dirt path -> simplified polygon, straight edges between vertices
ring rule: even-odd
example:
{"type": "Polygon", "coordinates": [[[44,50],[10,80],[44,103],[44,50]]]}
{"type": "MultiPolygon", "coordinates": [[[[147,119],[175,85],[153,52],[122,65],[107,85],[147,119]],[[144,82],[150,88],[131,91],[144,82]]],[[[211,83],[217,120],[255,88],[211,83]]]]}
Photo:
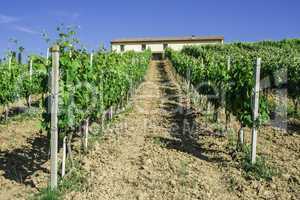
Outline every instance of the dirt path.
{"type": "Polygon", "coordinates": [[[94,151],[89,154],[84,161],[84,168],[90,172],[88,179],[88,186],[86,191],[79,193],[74,192],[67,195],[67,199],[122,199],[126,200],[137,199],[230,199],[238,198],[232,193],[228,192],[223,181],[221,173],[214,161],[204,154],[205,150],[201,148],[197,142],[198,138],[186,130],[191,128],[190,125],[196,123],[194,114],[188,108],[186,100],[180,89],[170,77],[167,66],[163,63],[157,63],[153,62],[146,76],[145,81],[140,87],[133,99],[133,110],[125,116],[121,116],[120,121],[114,124],[107,132],[102,140],[96,144],[94,151]]]}

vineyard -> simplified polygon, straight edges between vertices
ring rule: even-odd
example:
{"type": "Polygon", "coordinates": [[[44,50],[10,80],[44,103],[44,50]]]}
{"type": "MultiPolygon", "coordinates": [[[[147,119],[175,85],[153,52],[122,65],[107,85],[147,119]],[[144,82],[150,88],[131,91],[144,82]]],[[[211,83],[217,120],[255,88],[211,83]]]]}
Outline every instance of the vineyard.
{"type": "Polygon", "coordinates": [[[254,199],[259,198],[272,199],[300,199],[300,183],[299,164],[300,142],[299,138],[300,124],[300,40],[267,41],[254,43],[240,43],[198,46],[187,46],[181,51],[166,49],[164,61],[151,61],[151,51],[118,53],[100,48],[91,52],[82,47],[73,30],[58,28],[58,37],[47,51],[47,56],[30,55],[25,65],[20,58],[24,49],[19,47],[19,59],[14,51],[10,51],[7,56],[0,64],[0,111],[2,112],[0,130],[0,186],[0,199],[213,199],[254,199]],[[19,104],[25,105],[22,111],[18,112],[19,104]]]}
{"type": "Polygon", "coordinates": [[[252,44],[243,44],[241,43],[229,45],[197,47],[186,47],[181,53],[170,50],[166,52],[177,72],[181,75],[197,88],[198,92],[208,97],[208,101],[214,106],[216,116],[220,107],[224,108],[227,115],[226,119],[230,118],[230,114],[234,115],[241,124],[241,132],[243,127],[248,127],[257,126],[269,120],[271,112],[275,113],[275,107],[279,107],[282,102],[275,102],[268,98],[271,94],[285,89],[287,97],[291,99],[294,105],[294,114],[298,115],[298,107],[300,90],[299,67],[300,62],[299,41],[296,40],[277,42],[264,42],[252,44]],[[263,95],[259,98],[259,117],[255,121],[252,116],[253,102],[253,91],[255,84],[254,78],[255,74],[254,66],[257,58],[262,59],[262,65],[260,75],[263,81],[262,87],[264,91],[263,95]]]}

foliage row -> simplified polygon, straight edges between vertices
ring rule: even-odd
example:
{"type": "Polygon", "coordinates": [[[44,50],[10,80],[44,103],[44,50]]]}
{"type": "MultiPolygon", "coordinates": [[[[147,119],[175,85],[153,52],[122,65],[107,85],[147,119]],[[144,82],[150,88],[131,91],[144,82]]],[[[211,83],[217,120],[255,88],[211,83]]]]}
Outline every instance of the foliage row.
{"type": "Polygon", "coordinates": [[[6,62],[0,63],[0,106],[6,106],[10,103],[12,103],[19,99],[24,98],[29,99],[27,98],[31,95],[45,93],[47,90],[47,70],[46,59],[40,56],[35,55],[30,57],[33,63],[32,68],[32,76],[30,76],[29,64],[20,64],[13,56],[10,62],[6,62]]]}
{"type": "MultiPolygon", "coordinates": [[[[62,135],[70,133],[81,127],[85,119],[96,120],[111,106],[115,106],[123,102],[134,87],[143,79],[149,63],[151,55],[151,51],[146,51],[141,53],[131,52],[126,52],[121,54],[106,51],[102,48],[93,53],[93,58],[86,49],[79,44],[79,40],[75,36],[75,31],[71,28],[57,27],[58,37],[53,43],[58,44],[60,48],[59,71],[59,100],[58,123],[59,131],[62,135]]],[[[32,75],[30,76],[29,64],[21,64],[13,55],[10,63],[9,61],[0,63],[0,106],[6,106],[14,102],[19,99],[28,98],[30,95],[41,94],[48,97],[44,99],[43,127],[49,130],[50,126],[51,106],[51,76],[52,56],[48,59],[34,55],[29,58],[32,59],[32,75]]]]}
{"type": "MultiPolygon", "coordinates": [[[[77,49],[70,50],[62,46],[61,45],[60,58],[60,70],[59,93],[59,129],[61,133],[69,133],[80,127],[85,119],[95,120],[100,118],[103,112],[111,106],[115,106],[125,100],[128,94],[133,87],[143,79],[149,63],[151,53],[147,51],[142,53],[128,52],[121,54],[110,52],[99,51],[93,54],[93,61],[91,64],[90,54],[84,50],[80,49],[76,50],[77,49]]],[[[44,114],[45,126],[49,126],[50,112],[44,114]]],[[[48,100],[48,108],[48,112],[50,108],[48,100]]]]}
{"type": "Polygon", "coordinates": [[[254,77],[254,68],[256,64],[256,58],[262,58],[261,71],[261,88],[264,89],[287,89],[289,97],[296,101],[299,101],[300,87],[300,40],[284,40],[286,41],[274,42],[246,43],[239,43],[219,45],[193,46],[187,46],[180,52],[176,52],[168,49],[166,55],[171,61],[177,72],[187,78],[189,77],[192,83],[200,93],[208,96],[210,101],[217,108],[223,106],[239,120],[242,126],[253,126],[254,123],[259,123],[268,119],[269,115],[269,105],[265,95],[261,95],[259,108],[260,116],[257,122],[252,121],[252,103],[253,89],[255,84],[254,77]]]}

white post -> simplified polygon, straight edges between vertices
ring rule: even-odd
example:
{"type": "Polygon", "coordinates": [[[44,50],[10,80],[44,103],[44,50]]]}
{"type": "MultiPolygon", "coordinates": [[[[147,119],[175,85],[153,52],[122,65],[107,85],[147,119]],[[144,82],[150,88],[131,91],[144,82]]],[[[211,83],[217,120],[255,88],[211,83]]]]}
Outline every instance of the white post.
{"type": "Polygon", "coordinates": [[[191,74],[191,70],[189,66],[188,68],[187,71],[188,69],[187,74],[187,89],[189,93],[190,90],[190,84],[191,74]]]}
{"type": "MultiPolygon", "coordinates": [[[[31,82],[32,78],[32,75],[33,71],[32,66],[33,68],[33,60],[34,59],[30,58],[29,67],[29,78],[31,82]]],[[[32,99],[31,95],[29,95],[28,100],[28,106],[31,107],[31,99],[32,99]]]]}
{"type": "Polygon", "coordinates": [[[10,70],[11,69],[12,57],[10,55],[8,62],[8,69],[10,70]]]}
{"type": "Polygon", "coordinates": [[[113,116],[113,107],[111,106],[109,110],[109,119],[112,120],[113,116]]]}
{"type": "Polygon", "coordinates": [[[238,133],[239,134],[238,137],[238,145],[243,145],[244,143],[244,127],[241,127],[238,133]]]}
{"type": "Polygon", "coordinates": [[[30,81],[32,79],[32,75],[33,69],[32,70],[33,64],[33,60],[31,57],[29,65],[29,69],[30,81]]]}
{"type": "Polygon", "coordinates": [[[93,53],[91,53],[90,56],[90,67],[94,66],[93,65],[93,53]]]}
{"type": "Polygon", "coordinates": [[[103,133],[105,126],[104,122],[105,124],[106,111],[104,111],[101,116],[101,130],[103,133]]]}
{"type": "Polygon", "coordinates": [[[254,124],[252,130],[252,142],[251,161],[253,165],[256,161],[256,154],[257,136],[257,126],[256,121],[258,117],[259,113],[258,114],[259,108],[259,99],[260,81],[260,74],[261,62],[261,58],[257,58],[257,61],[255,71],[255,85],[253,97],[254,102],[253,106],[253,118],[254,124]]]}
{"type": "Polygon", "coordinates": [[[51,50],[52,54],[52,75],[51,73],[52,78],[51,85],[52,83],[51,90],[51,182],[51,189],[55,189],[57,186],[57,161],[58,141],[58,126],[57,128],[58,122],[58,93],[59,73],[59,47],[58,45],[54,45],[51,50]]]}
{"type": "Polygon", "coordinates": [[[66,135],[63,139],[63,150],[62,154],[63,152],[62,161],[62,172],[61,173],[63,178],[65,176],[65,172],[66,158],[66,148],[67,150],[66,146],[66,142],[67,138],[66,135]]]}
{"type": "Polygon", "coordinates": [[[87,119],[85,120],[84,131],[84,141],[85,139],[84,144],[84,148],[86,152],[88,147],[88,143],[89,129],[89,119],[87,119]]]}
{"type": "Polygon", "coordinates": [[[48,64],[49,54],[49,48],[47,48],[46,57],[46,66],[48,64]]]}
{"type": "MultiPolygon", "coordinates": [[[[227,100],[226,96],[227,98],[227,92],[226,94],[227,90],[225,93],[225,116],[226,114],[225,119],[226,117],[225,121],[226,120],[225,124],[226,128],[225,126],[226,131],[228,131],[228,126],[230,114],[227,107],[227,100]]],[[[231,58],[232,57],[228,56],[227,63],[227,72],[229,72],[231,67],[231,58]]],[[[228,82],[227,84],[229,84],[228,82]]]]}
{"type": "Polygon", "coordinates": [[[5,120],[7,120],[9,115],[9,108],[8,104],[6,104],[4,110],[5,108],[5,120]]]}
{"type": "Polygon", "coordinates": [[[231,58],[232,57],[228,56],[227,63],[227,70],[229,71],[231,67],[231,58]]]}

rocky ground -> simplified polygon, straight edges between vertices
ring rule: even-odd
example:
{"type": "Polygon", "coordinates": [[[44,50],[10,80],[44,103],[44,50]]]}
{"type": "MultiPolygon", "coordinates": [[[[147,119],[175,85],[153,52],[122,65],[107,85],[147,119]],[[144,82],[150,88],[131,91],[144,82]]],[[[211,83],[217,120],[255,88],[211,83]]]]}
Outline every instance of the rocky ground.
{"type": "MultiPolygon", "coordinates": [[[[48,155],[48,140],[45,133],[40,131],[40,120],[39,115],[30,116],[26,117],[24,113],[19,116],[13,117],[7,122],[0,124],[0,200],[23,199],[27,199],[32,193],[36,193],[38,189],[46,186],[48,181],[49,168],[48,155]]],[[[37,110],[32,112],[38,112],[37,110]]]]}
{"type": "MultiPolygon", "coordinates": [[[[152,62],[144,82],[133,99],[133,110],[125,115],[121,115],[118,121],[108,128],[101,141],[97,142],[94,149],[83,161],[85,170],[89,172],[87,187],[80,192],[71,192],[65,199],[299,199],[299,152],[300,148],[299,131],[291,134],[281,134],[269,127],[262,128],[259,138],[259,145],[258,152],[269,158],[270,162],[278,167],[284,173],[270,181],[247,180],[237,161],[232,157],[228,137],[220,137],[215,134],[213,124],[204,123],[205,117],[190,105],[189,100],[173,77],[168,63],[152,62]]],[[[246,139],[249,141],[249,133],[246,139]]]]}
{"type": "MultiPolygon", "coordinates": [[[[81,199],[105,200],[116,199],[121,200],[140,199],[181,199],[296,199],[300,199],[300,139],[299,132],[300,128],[294,125],[289,133],[283,133],[269,126],[261,127],[258,138],[258,153],[266,158],[268,164],[277,168],[281,172],[269,181],[247,178],[244,171],[232,150],[232,142],[237,140],[231,134],[221,138],[215,131],[221,125],[210,122],[201,110],[191,104],[189,99],[178,81],[171,73],[171,66],[166,62],[152,62],[144,81],[138,89],[132,100],[132,108],[121,114],[117,118],[105,131],[104,135],[94,143],[93,147],[86,156],[80,155],[82,166],[87,173],[85,186],[79,190],[67,193],[64,199],[83,200],[81,199]]],[[[0,125],[0,199],[26,199],[31,195],[47,185],[49,172],[48,141],[44,132],[39,132],[39,118],[30,118],[25,120],[15,121],[0,125]]],[[[234,136],[239,126],[233,120],[230,126],[234,136]]],[[[250,141],[250,130],[246,130],[246,143],[250,141]]]]}

